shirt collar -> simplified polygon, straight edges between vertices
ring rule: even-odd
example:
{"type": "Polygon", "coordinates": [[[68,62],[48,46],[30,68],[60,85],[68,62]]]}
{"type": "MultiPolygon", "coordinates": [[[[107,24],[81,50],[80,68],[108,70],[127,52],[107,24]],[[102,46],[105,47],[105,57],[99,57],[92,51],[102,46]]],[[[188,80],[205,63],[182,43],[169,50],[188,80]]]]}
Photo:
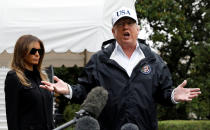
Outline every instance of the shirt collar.
{"type": "MultiPolygon", "coordinates": [[[[114,55],[116,55],[120,53],[124,55],[125,56],[126,56],[122,48],[116,40],[115,48],[111,56],[112,57],[114,55]]],[[[137,42],[135,51],[139,51],[137,52],[140,53],[140,54],[144,52],[141,51],[141,49],[139,45],[138,40],[135,42],[137,42]]]]}

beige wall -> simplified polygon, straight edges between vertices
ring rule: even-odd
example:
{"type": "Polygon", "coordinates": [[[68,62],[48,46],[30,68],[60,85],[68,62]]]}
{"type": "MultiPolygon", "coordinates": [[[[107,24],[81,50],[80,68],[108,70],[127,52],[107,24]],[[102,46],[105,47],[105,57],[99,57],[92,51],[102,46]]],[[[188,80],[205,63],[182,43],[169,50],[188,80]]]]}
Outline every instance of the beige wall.
{"type": "MultiPolygon", "coordinates": [[[[67,66],[65,67],[70,67],[76,65],[80,67],[83,67],[89,60],[93,53],[85,51],[81,53],[73,53],[69,51],[68,51],[64,53],[56,53],[52,51],[53,52],[46,53],[44,59],[43,63],[43,67],[47,67],[51,65],[53,65],[55,67],[59,67],[63,65],[67,66]]],[[[14,54],[10,54],[4,51],[4,52],[0,54],[0,67],[5,66],[5,67],[9,67],[10,65],[11,59],[12,61],[12,55],[14,54]]]]}

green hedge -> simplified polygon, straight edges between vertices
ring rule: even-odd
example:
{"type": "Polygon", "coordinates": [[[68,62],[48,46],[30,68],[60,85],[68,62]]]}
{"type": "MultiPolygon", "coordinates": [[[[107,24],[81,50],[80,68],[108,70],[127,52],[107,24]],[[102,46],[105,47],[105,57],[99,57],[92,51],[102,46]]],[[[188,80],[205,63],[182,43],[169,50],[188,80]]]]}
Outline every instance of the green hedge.
{"type": "MultiPolygon", "coordinates": [[[[210,120],[168,120],[166,121],[159,121],[158,123],[159,127],[158,125],[159,129],[157,130],[210,130],[210,120]]],[[[72,130],[75,128],[66,128],[68,129],[64,129],[67,130],[72,130]]]]}
{"type": "Polygon", "coordinates": [[[165,121],[159,121],[158,124],[159,130],[210,130],[210,120],[169,120],[165,121]]]}

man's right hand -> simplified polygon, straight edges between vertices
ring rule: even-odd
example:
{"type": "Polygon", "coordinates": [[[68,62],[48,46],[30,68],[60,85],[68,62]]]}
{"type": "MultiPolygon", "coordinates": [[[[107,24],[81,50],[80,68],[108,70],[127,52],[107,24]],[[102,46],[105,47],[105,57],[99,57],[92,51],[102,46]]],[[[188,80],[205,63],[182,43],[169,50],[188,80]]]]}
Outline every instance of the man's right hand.
{"type": "Polygon", "coordinates": [[[41,88],[46,89],[49,91],[54,92],[61,94],[65,94],[66,95],[70,93],[69,91],[70,91],[67,83],[66,83],[62,80],[60,79],[56,76],[53,77],[53,79],[57,82],[55,83],[51,83],[46,81],[42,81],[40,82],[44,84],[45,85],[40,85],[41,88]]]}

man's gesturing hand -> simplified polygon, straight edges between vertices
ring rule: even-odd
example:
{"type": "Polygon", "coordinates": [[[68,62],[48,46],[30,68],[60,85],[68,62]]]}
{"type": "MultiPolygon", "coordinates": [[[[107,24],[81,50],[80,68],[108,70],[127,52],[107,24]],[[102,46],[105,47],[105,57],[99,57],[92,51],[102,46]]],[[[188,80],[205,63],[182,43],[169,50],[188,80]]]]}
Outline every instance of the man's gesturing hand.
{"type": "Polygon", "coordinates": [[[56,76],[53,77],[53,78],[56,82],[57,83],[52,83],[45,81],[40,81],[45,85],[40,85],[40,87],[46,89],[50,91],[53,91],[60,94],[69,94],[69,88],[67,84],[68,83],[66,83],[62,80],[60,79],[56,76]]]}
{"type": "Polygon", "coordinates": [[[177,102],[191,101],[192,99],[196,97],[200,94],[201,94],[200,88],[183,88],[186,86],[187,82],[185,79],[182,84],[181,84],[176,88],[174,90],[174,100],[177,102]]]}

